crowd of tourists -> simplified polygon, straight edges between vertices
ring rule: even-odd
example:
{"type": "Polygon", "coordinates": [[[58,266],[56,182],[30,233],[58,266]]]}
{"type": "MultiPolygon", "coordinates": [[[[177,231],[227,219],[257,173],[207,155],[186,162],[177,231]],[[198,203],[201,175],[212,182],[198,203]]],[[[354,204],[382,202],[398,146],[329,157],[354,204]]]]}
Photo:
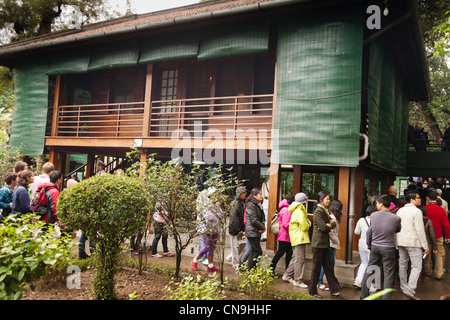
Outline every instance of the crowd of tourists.
{"type": "MultiPolygon", "coordinates": [[[[443,190],[432,188],[423,188],[421,183],[411,183],[404,192],[404,196],[397,199],[397,187],[391,186],[388,194],[379,196],[373,204],[368,206],[361,219],[357,223],[354,231],[359,237],[359,251],[361,263],[353,286],[361,289],[361,300],[382,287],[392,289],[397,278],[402,293],[411,299],[418,299],[415,295],[418,281],[426,281],[430,276],[439,281],[445,272],[450,273],[449,254],[445,254],[446,248],[450,247],[450,226],[447,203],[441,196],[443,190]],[[383,279],[374,279],[374,275],[383,275],[383,279]]],[[[289,194],[279,203],[278,221],[279,227],[275,234],[278,242],[277,250],[270,265],[274,273],[281,257],[285,255],[285,269],[282,279],[298,287],[308,289],[310,295],[321,298],[320,292],[329,291],[333,298],[344,298],[341,292],[342,288],[334,273],[335,251],[340,248],[338,233],[343,206],[339,200],[333,200],[330,204],[330,195],[322,191],[316,197],[317,201],[311,222],[306,212],[308,197],[305,193],[289,194]],[[312,246],[312,271],[309,277],[305,275],[306,245],[312,246]],[[326,276],[328,287],[323,283],[323,275],[326,276]],[[309,279],[309,285],[305,284],[305,279],[309,279]]],[[[231,242],[231,253],[228,259],[236,270],[243,262],[248,261],[248,268],[252,268],[262,254],[261,245],[261,235],[266,229],[262,203],[261,190],[255,187],[247,198],[245,188],[238,188],[235,200],[238,204],[231,214],[229,231],[231,242]]],[[[392,299],[392,293],[386,293],[382,299],[392,299]]]]}
{"type": "MultiPolygon", "coordinates": [[[[390,186],[388,194],[377,197],[375,204],[369,205],[355,226],[354,233],[360,236],[358,244],[361,263],[353,285],[361,290],[361,299],[382,287],[393,288],[397,278],[402,293],[412,299],[418,299],[415,295],[418,283],[433,278],[440,281],[444,273],[450,273],[450,255],[445,252],[450,246],[450,225],[448,213],[448,204],[442,197],[442,190],[434,187],[424,188],[422,183],[410,180],[411,184],[404,191],[404,195],[398,199],[396,187],[390,186]],[[383,275],[383,279],[374,279],[374,275],[383,275]]],[[[231,205],[232,210],[229,214],[229,229],[231,252],[227,259],[235,269],[246,267],[251,270],[258,262],[263,253],[261,245],[268,228],[275,234],[278,244],[278,249],[270,264],[274,274],[279,261],[285,254],[285,266],[282,279],[296,287],[307,289],[310,295],[319,298],[328,290],[333,298],[343,299],[342,288],[334,273],[335,253],[340,247],[338,236],[343,207],[339,200],[330,201],[330,195],[323,191],[316,194],[312,220],[307,217],[308,197],[305,193],[289,194],[279,203],[275,229],[267,220],[267,213],[263,204],[267,199],[260,188],[254,188],[247,196],[247,189],[241,186],[236,189],[236,195],[231,205]],[[312,250],[312,270],[309,277],[305,274],[306,252],[308,244],[312,250]],[[322,281],[325,274],[327,285],[322,281]]],[[[24,162],[18,161],[13,170],[4,176],[5,184],[0,190],[0,205],[2,220],[12,214],[19,216],[34,211],[47,225],[58,222],[56,208],[63,177],[50,161],[44,164],[40,175],[35,177],[24,162]]],[[[198,218],[198,230],[201,235],[198,252],[191,262],[193,270],[198,270],[198,262],[204,262],[209,273],[219,271],[214,265],[214,252],[219,237],[218,220],[222,215],[214,202],[215,189],[209,188],[200,192],[197,202],[198,218]]],[[[153,215],[155,236],[152,246],[152,257],[174,256],[167,249],[167,233],[160,212],[153,215]],[[163,255],[157,254],[157,244],[163,238],[163,255]]],[[[87,239],[83,231],[79,243],[79,258],[86,258],[85,245],[87,239]]],[[[104,174],[104,164],[99,162],[97,175],[104,174]]],[[[77,183],[76,176],[67,181],[67,188],[77,183]]],[[[392,293],[386,293],[382,299],[392,299],[392,293]]]]}

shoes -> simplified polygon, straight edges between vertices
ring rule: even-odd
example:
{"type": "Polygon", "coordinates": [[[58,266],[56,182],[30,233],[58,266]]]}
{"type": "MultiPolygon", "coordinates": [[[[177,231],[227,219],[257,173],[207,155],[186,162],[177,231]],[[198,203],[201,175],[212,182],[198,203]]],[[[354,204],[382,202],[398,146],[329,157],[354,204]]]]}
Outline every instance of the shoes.
{"type": "Polygon", "coordinates": [[[419,300],[421,299],[416,297],[412,294],[406,293],[407,292],[402,292],[403,294],[412,300],[419,300]]]}
{"type": "Polygon", "coordinates": [[[167,253],[163,253],[163,256],[167,257],[171,257],[175,256],[175,254],[170,252],[165,252],[167,253]]]}
{"type": "Polygon", "coordinates": [[[313,295],[314,297],[318,299],[322,299],[323,297],[317,293],[313,295]]]}
{"type": "Polygon", "coordinates": [[[207,270],[207,272],[219,272],[220,270],[213,266],[211,269],[208,265],[207,270]]]}
{"type": "Polygon", "coordinates": [[[291,283],[295,286],[296,286],[306,289],[304,288],[308,288],[308,285],[307,285],[301,281],[295,281],[295,280],[291,283]]]}
{"type": "Polygon", "coordinates": [[[293,279],[285,275],[283,275],[282,280],[286,282],[291,282],[292,279],[293,281],[293,279]]]}
{"type": "Polygon", "coordinates": [[[330,289],[323,284],[319,284],[321,285],[317,285],[317,288],[325,291],[329,291],[330,289]]]}
{"type": "Polygon", "coordinates": [[[335,299],[345,299],[345,296],[339,293],[340,294],[337,294],[333,295],[332,293],[331,297],[335,299]]]}
{"type": "Polygon", "coordinates": [[[194,271],[198,271],[198,267],[196,261],[195,263],[193,259],[191,262],[191,265],[194,271]]]}

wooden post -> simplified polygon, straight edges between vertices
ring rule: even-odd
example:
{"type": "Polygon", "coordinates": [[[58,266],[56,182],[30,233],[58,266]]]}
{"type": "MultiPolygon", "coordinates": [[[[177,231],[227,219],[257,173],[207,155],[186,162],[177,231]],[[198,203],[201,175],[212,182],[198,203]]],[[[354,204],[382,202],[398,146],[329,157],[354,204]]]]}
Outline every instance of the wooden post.
{"type": "Polygon", "coordinates": [[[353,250],[358,250],[359,246],[358,245],[359,236],[354,234],[354,229],[358,220],[362,217],[362,213],[364,209],[364,186],[365,174],[363,165],[356,168],[355,190],[355,194],[354,215],[354,220],[352,233],[353,235],[353,250]]]}
{"type": "Polygon", "coordinates": [[[91,153],[89,153],[87,157],[86,174],[86,179],[92,177],[94,174],[94,165],[95,155],[91,153]]]}
{"type": "Polygon", "coordinates": [[[144,175],[145,171],[145,166],[147,158],[147,154],[144,149],[140,150],[139,149],[140,155],[140,171],[139,175],[142,176],[144,175]]]}
{"type": "Polygon", "coordinates": [[[346,260],[347,229],[348,225],[350,192],[350,167],[340,167],[338,173],[339,177],[338,178],[339,187],[338,185],[338,193],[334,198],[341,201],[343,205],[341,221],[339,227],[339,233],[340,249],[336,251],[336,259],[341,260],[346,260]]]}
{"type": "Polygon", "coordinates": [[[275,213],[277,209],[278,202],[280,193],[280,183],[281,167],[279,164],[271,163],[270,167],[269,184],[269,205],[268,209],[267,234],[266,249],[270,249],[275,250],[276,248],[276,238],[274,234],[269,230],[271,220],[275,213]]]}
{"type": "Polygon", "coordinates": [[[302,186],[302,167],[299,165],[293,165],[293,185],[292,192],[294,195],[300,192],[301,192],[302,186]]]}
{"type": "Polygon", "coordinates": [[[144,110],[143,127],[142,136],[144,137],[148,137],[150,133],[151,117],[151,101],[152,93],[153,71],[153,64],[148,64],[147,67],[146,81],[145,88],[145,95],[144,110]]]}
{"type": "Polygon", "coordinates": [[[61,77],[62,76],[58,75],[56,76],[55,89],[54,97],[53,114],[51,128],[51,134],[53,137],[57,136],[58,126],[58,119],[59,107],[60,93],[61,77]]]}
{"type": "Polygon", "coordinates": [[[57,158],[57,154],[55,150],[50,150],[49,153],[49,159],[48,161],[54,164],[55,164],[55,159],[57,158]]]}

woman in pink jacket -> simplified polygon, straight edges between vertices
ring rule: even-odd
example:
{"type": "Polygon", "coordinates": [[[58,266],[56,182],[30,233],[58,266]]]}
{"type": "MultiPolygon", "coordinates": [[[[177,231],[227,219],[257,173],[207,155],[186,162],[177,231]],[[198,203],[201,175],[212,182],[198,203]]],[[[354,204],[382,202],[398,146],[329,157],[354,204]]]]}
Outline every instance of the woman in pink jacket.
{"type": "Polygon", "coordinates": [[[275,273],[276,265],[282,256],[286,253],[285,264],[286,269],[287,269],[291,260],[293,253],[289,235],[289,225],[291,218],[291,214],[288,210],[289,205],[295,200],[295,195],[289,193],[279,204],[279,210],[280,208],[279,216],[280,230],[277,236],[278,245],[278,249],[276,254],[273,258],[271,265],[274,275],[275,273]]]}

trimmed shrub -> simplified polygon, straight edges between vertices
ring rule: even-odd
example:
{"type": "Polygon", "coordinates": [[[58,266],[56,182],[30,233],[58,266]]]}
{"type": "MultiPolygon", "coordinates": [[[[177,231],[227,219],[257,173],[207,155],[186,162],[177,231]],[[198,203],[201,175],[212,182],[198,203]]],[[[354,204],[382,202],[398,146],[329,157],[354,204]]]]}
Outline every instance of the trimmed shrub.
{"type": "Polygon", "coordinates": [[[116,298],[114,277],[117,272],[117,267],[121,250],[121,245],[124,241],[144,228],[148,214],[148,199],[147,194],[141,183],[135,178],[105,174],[87,179],[76,185],[64,190],[61,194],[57,206],[58,216],[68,227],[83,230],[89,239],[96,244],[96,273],[93,291],[95,299],[111,300],[116,298]]]}

